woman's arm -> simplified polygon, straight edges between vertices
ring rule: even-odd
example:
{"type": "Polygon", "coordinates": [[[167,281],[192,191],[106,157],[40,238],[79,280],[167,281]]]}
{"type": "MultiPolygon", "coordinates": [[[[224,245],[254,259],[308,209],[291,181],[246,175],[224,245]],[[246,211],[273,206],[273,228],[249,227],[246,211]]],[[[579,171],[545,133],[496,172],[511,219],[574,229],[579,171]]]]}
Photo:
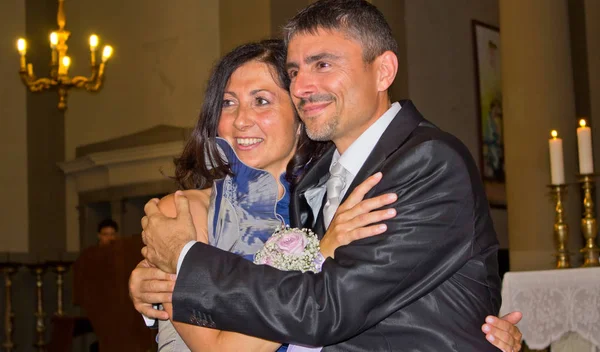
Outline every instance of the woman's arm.
{"type": "MultiPolygon", "coordinates": [[[[172,321],[173,325],[188,347],[192,352],[196,351],[209,352],[235,352],[239,351],[260,352],[272,352],[277,350],[281,344],[238,333],[218,330],[182,323],[172,321]]],[[[169,303],[168,308],[165,304],[165,309],[170,316],[172,316],[172,305],[169,303]]]]}
{"type": "MultiPolygon", "coordinates": [[[[200,351],[204,352],[217,351],[238,351],[271,352],[277,350],[281,344],[237,333],[223,331],[186,324],[171,321],[179,334],[183,339],[191,351],[200,351]]],[[[193,190],[184,191],[185,196],[188,198],[193,222],[196,229],[197,236],[197,240],[204,243],[208,243],[207,226],[208,221],[207,217],[209,201],[210,201],[211,189],[193,190]]],[[[174,198],[172,194],[165,197],[159,202],[158,207],[164,215],[175,218],[176,214],[174,198]]],[[[166,303],[162,305],[171,318],[172,316],[172,304],[166,303]]]]}

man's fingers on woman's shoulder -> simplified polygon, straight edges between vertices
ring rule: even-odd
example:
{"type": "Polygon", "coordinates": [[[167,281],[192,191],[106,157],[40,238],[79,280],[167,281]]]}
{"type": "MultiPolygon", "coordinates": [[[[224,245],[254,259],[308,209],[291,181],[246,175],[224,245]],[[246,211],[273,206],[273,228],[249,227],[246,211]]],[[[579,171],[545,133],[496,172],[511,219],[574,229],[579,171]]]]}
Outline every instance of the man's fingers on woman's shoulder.
{"type": "Polygon", "coordinates": [[[158,268],[154,267],[150,268],[146,268],[147,272],[146,280],[158,280],[174,282],[176,280],[175,275],[168,273],[165,272],[158,268]]]}
{"type": "Polygon", "coordinates": [[[141,292],[148,293],[170,293],[174,291],[175,282],[170,280],[146,280],[141,283],[141,292]]]}
{"type": "Polygon", "coordinates": [[[146,215],[150,215],[157,212],[160,212],[158,208],[159,199],[155,198],[153,198],[146,203],[144,207],[144,213],[145,211],[146,215]]]}

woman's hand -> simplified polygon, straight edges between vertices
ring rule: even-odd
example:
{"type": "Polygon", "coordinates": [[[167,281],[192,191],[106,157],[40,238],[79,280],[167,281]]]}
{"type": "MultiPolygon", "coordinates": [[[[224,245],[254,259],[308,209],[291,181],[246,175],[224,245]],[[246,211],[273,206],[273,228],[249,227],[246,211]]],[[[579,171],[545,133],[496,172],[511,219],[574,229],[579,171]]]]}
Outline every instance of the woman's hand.
{"type": "Polygon", "coordinates": [[[482,325],[482,330],[486,335],[487,340],[502,351],[507,352],[519,352],[521,349],[522,334],[516,324],[519,323],[522,318],[522,313],[517,311],[506,314],[506,315],[502,317],[489,316],[485,318],[486,323],[482,325]]]}
{"type": "Polygon", "coordinates": [[[356,240],[380,234],[387,230],[386,224],[380,224],[370,225],[379,222],[392,218],[397,214],[394,208],[372,211],[397,201],[397,195],[393,193],[381,195],[367,200],[363,200],[365,194],[369,191],[381,180],[382,176],[380,171],[365,180],[353,190],[344,203],[339,206],[327,231],[320,242],[321,252],[325,258],[334,256],[334,251],[340,246],[346,245],[356,240]]]}

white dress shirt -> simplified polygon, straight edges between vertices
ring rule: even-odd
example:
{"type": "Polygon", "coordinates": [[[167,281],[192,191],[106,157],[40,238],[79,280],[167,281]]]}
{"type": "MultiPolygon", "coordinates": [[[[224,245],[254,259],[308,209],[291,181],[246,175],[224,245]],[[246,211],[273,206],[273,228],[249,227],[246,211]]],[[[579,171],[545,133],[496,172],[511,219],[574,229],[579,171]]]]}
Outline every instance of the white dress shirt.
{"type": "MultiPolygon", "coordinates": [[[[349,172],[346,172],[345,186],[340,193],[340,198],[343,198],[346,192],[366,160],[385,131],[394,118],[401,109],[400,103],[394,102],[391,106],[385,113],[362,133],[341,156],[337,148],[334,154],[330,166],[330,170],[334,163],[338,162],[349,172]]],[[[317,219],[326,191],[326,184],[322,186],[308,190],[305,194],[307,201],[313,212],[313,219],[317,219]]]]}

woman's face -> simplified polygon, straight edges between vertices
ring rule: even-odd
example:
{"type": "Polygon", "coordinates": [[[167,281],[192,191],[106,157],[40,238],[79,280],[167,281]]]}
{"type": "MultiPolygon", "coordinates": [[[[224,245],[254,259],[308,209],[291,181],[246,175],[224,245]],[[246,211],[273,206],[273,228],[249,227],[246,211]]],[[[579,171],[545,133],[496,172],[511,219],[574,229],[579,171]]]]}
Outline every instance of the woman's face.
{"type": "Polygon", "coordinates": [[[257,61],[251,61],[237,68],[230,78],[225,90],[221,115],[218,126],[218,135],[230,143],[240,159],[249,166],[267,171],[277,178],[285,171],[287,164],[295,152],[299,131],[299,123],[295,117],[294,110],[289,94],[274,81],[275,74],[271,67],[264,63],[257,61]]]}

